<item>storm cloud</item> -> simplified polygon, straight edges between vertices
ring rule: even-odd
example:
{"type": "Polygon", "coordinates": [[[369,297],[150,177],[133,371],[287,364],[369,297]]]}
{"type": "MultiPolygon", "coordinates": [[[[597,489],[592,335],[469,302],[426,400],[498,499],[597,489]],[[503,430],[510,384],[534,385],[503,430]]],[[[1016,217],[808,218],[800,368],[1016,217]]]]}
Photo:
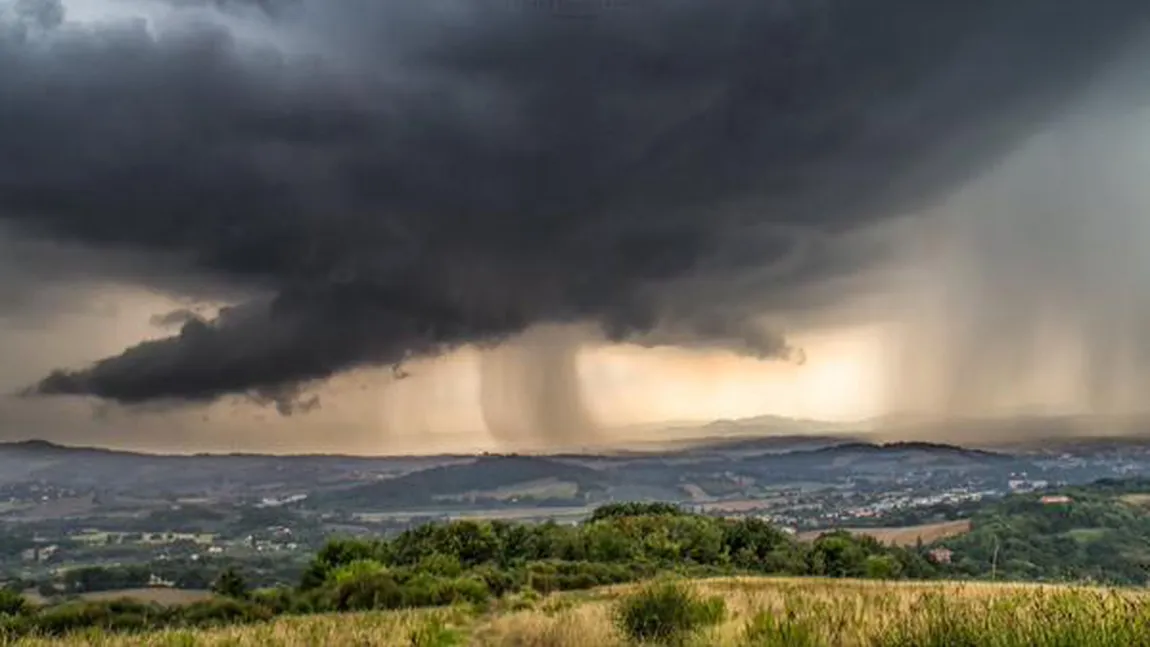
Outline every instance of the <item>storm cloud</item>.
{"type": "Polygon", "coordinates": [[[209,401],[234,394],[275,401],[285,413],[316,405],[299,388],[354,368],[397,363],[471,343],[492,345],[538,324],[595,324],[608,339],[679,345],[718,344],[762,356],[794,357],[797,351],[758,318],[836,299],[832,286],[882,262],[889,251],[859,232],[934,204],[996,161],[1052,118],[1147,25],[1150,7],[1144,0],[680,0],[553,4],[519,0],[328,2],[162,2],[158,0],[17,0],[0,9],[0,222],[21,239],[53,242],[144,261],[107,266],[115,280],[233,301],[216,318],[183,317],[178,335],[146,341],[87,367],[65,367],[32,386],[31,393],[93,396],[128,404],[162,400],[209,401]]]}

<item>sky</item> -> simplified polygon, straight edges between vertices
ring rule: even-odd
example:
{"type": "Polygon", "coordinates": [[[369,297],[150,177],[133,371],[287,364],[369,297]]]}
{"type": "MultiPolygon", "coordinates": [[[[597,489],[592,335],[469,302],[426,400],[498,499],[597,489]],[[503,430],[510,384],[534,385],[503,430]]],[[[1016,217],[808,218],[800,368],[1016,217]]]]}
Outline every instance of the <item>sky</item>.
{"type": "Polygon", "coordinates": [[[1032,413],[1141,414],[1150,360],[1149,192],[1142,177],[1150,157],[1150,80],[1139,64],[1150,45],[1150,6],[1139,0],[973,0],[936,4],[905,0],[632,0],[616,3],[536,3],[511,0],[0,0],[0,436],[165,451],[392,452],[568,447],[610,440],[631,425],[761,415],[850,421],[910,411],[940,417],[1032,413]]]}

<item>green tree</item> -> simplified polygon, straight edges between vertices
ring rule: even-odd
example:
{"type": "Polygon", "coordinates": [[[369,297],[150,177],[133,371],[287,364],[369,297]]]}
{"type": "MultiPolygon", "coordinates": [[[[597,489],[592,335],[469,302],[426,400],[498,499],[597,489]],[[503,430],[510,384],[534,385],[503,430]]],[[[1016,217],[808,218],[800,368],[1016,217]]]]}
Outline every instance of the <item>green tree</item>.
{"type": "Polygon", "coordinates": [[[237,570],[229,567],[220,574],[212,585],[212,592],[221,596],[237,599],[244,599],[248,597],[249,589],[247,582],[237,570]]]}
{"type": "Polygon", "coordinates": [[[616,517],[654,516],[674,516],[687,514],[680,507],[672,503],[658,502],[647,503],[630,502],[626,503],[613,503],[598,507],[592,514],[589,521],[593,522],[616,517]]]}
{"type": "Polygon", "coordinates": [[[901,573],[901,565],[895,558],[890,555],[869,555],[864,561],[863,566],[864,576],[870,579],[897,579],[901,573]]]}
{"type": "Polygon", "coordinates": [[[834,577],[853,577],[863,575],[863,564],[867,555],[858,541],[845,532],[836,532],[821,536],[816,540],[810,556],[811,572],[815,575],[824,575],[834,577]]]}

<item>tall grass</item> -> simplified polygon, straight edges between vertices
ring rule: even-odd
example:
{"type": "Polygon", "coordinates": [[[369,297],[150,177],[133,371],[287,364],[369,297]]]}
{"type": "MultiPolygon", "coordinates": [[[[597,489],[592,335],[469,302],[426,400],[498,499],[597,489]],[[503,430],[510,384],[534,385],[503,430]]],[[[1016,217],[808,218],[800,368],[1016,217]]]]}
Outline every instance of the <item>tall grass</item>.
{"type": "MultiPolygon", "coordinates": [[[[1150,646],[1150,596],[1134,590],[944,583],[891,583],[797,579],[737,578],[690,583],[689,601],[721,596],[726,610],[718,624],[701,623],[685,642],[691,646],[749,647],[1107,647],[1150,646]]],[[[15,643],[23,647],[73,646],[122,647],[129,645],[179,646],[290,647],[309,645],[376,645],[387,646],[508,645],[514,647],[622,647],[633,645],[619,628],[620,610],[635,607],[635,601],[651,588],[622,586],[577,596],[521,597],[489,609],[468,608],[281,618],[267,624],[200,631],[169,631],[146,634],[113,636],[90,633],[62,639],[25,639],[15,643]]]]}

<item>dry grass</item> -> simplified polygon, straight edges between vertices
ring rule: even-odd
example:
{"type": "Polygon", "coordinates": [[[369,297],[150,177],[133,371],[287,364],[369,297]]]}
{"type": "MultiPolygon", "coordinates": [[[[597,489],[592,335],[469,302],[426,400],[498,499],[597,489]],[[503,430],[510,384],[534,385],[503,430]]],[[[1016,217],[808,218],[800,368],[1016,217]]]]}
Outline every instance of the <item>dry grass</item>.
{"type": "Polygon", "coordinates": [[[237,626],[212,630],[171,630],[138,635],[110,635],[99,632],[88,632],[62,639],[26,639],[13,643],[11,647],[77,647],[81,645],[96,647],[118,647],[139,646],[172,647],[212,646],[217,647],[261,647],[348,646],[411,647],[415,635],[433,622],[440,621],[445,627],[466,626],[472,621],[464,612],[449,611],[417,611],[287,617],[263,625],[237,626]]]}
{"type": "Polygon", "coordinates": [[[1123,501],[1134,506],[1143,508],[1150,507],[1150,494],[1144,493],[1136,493],[1134,494],[1127,494],[1118,498],[1123,501]]]}
{"type": "Polygon", "coordinates": [[[769,497],[771,498],[749,499],[735,499],[703,503],[699,507],[708,512],[737,513],[746,513],[769,508],[783,500],[781,497],[769,497]]]}
{"type": "Polygon", "coordinates": [[[125,598],[147,603],[152,602],[168,606],[189,604],[210,599],[215,596],[209,590],[191,590],[160,587],[150,587],[148,588],[123,589],[80,594],[80,598],[87,601],[99,601],[116,600],[125,598]]]}
{"type": "MultiPolygon", "coordinates": [[[[146,603],[155,603],[167,606],[184,605],[211,599],[215,596],[209,590],[201,590],[179,589],[163,587],[145,587],[130,589],[122,589],[78,594],[78,598],[87,601],[104,601],[124,599],[129,599],[146,603]]],[[[24,597],[30,602],[37,605],[45,605],[51,602],[35,589],[28,589],[23,592],[24,597]]]]}
{"type": "MultiPolygon", "coordinates": [[[[927,544],[970,532],[971,524],[970,520],[957,520],[923,525],[889,528],[842,528],[854,535],[873,537],[880,542],[888,545],[913,546],[921,539],[922,543],[927,544]]],[[[820,530],[800,533],[799,538],[805,541],[811,541],[830,530],[820,530]]]]}
{"type": "MultiPolygon", "coordinates": [[[[937,623],[956,621],[962,630],[978,630],[981,637],[960,644],[1011,647],[1026,645],[1080,645],[1086,647],[1149,643],[1136,640],[1139,636],[1150,640],[1150,619],[1143,610],[1150,596],[1132,590],[1070,589],[1055,586],[960,583],[894,583],[774,578],[728,578],[691,583],[701,594],[723,596],[727,610],[725,622],[694,638],[692,645],[747,647],[790,645],[861,647],[891,647],[955,644],[951,633],[938,638],[937,623]],[[1049,637],[1048,625],[1070,622],[1080,631],[1076,640],[1061,643],[1049,637]],[[795,633],[784,635],[762,630],[764,620],[787,625],[795,633]],[[1089,640],[1096,633],[1110,642],[1089,640]]],[[[263,625],[204,631],[170,631],[134,636],[107,636],[96,633],[59,640],[23,640],[19,647],[73,647],[84,644],[98,647],[155,646],[302,647],[306,645],[440,647],[451,645],[505,645],[513,647],[621,647],[627,644],[614,629],[612,614],[614,601],[634,590],[634,585],[601,589],[590,594],[553,596],[516,611],[509,602],[491,611],[475,612],[464,609],[432,610],[285,618],[263,625]]]]}

